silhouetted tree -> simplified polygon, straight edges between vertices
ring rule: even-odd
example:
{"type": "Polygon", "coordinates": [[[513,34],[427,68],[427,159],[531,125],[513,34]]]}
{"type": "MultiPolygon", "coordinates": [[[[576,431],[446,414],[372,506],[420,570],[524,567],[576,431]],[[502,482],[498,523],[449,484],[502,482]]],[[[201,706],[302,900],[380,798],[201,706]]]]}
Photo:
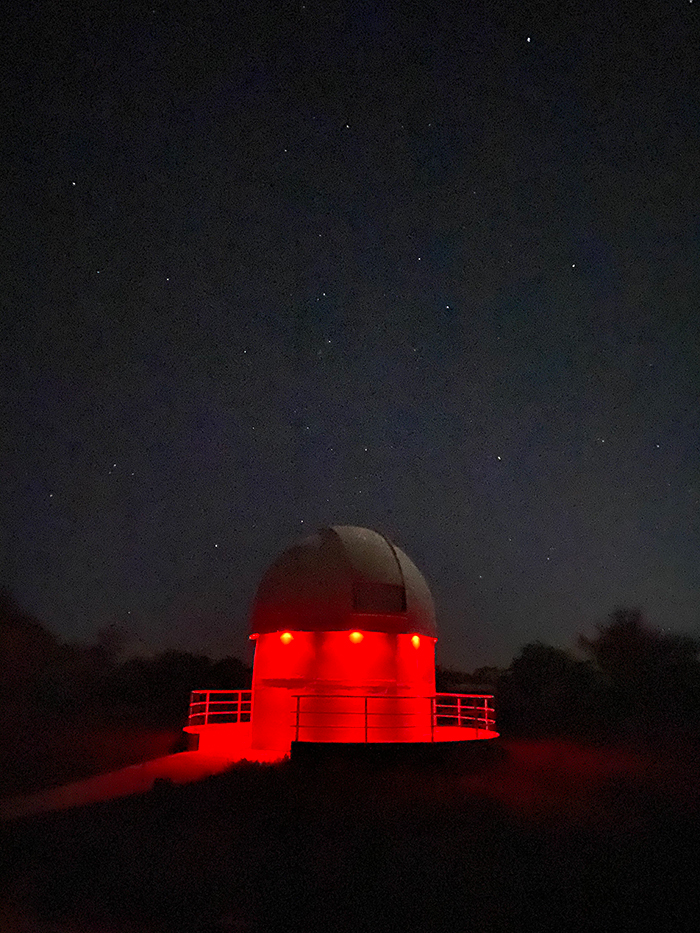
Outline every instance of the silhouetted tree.
{"type": "Polygon", "coordinates": [[[250,689],[252,678],[252,668],[236,657],[228,656],[212,664],[210,674],[211,689],[250,689]]]}
{"type": "Polygon", "coordinates": [[[187,712],[190,692],[195,689],[245,689],[250,687],[252,670],[238,659],[230,657],[214,662],[208,656],[176,651],[167,651],[152,657],[135,657],[127,660],[115,668],[110,679],[109,692],[112,699],[123,712],[130,711],[132,715],[137,713],[148,722],[163,724],[175,727],[181,725],[187,712]]]}
{"type": "Polygon", "coordinates": [[[467,692],[471,682],[471,677],[468,673],[442,667],[439,664],[436,668],[436,691],[442,693],[452,693],[467,692]]]}
{"type": "Polygon", "coordinates": [[[567,652],[540,642],[526,644],[510,666],[499,679],[499,722],[502,730],[531,735],[576,735],[587,734],[595,729],[598,723],[596,704],[598,689],[595,672],[589,663],[577,659],[567,652]]]}
{"type": "Polygon", "coordinates": [[[162,754],[175,743],[186,716],[190,692],[194,689],[244,689],[250,686],[251,669],[234,657],[213,661],[208,656],[169,651],[149,657],[133,657],[119,661],[125,642],[124,633],[118,625],[99,632],[96,644],[65,644],[19,606],[9,590],[0,587],[0,723],[5,749],[11,749],[11,755],[0,756],[0,794],[76,777],[139,760],[152,752],[162,754]]]}
{"type": "Polygon", "coordinates": [[[647,624],[641,610],[634,608],[617,608],[610,616],[607,623],[597,627],[597,635],[592,638],[580,636],[578,645],[587,653],[607,679],[620,716],[647,724],[669,722],[679,717],[697,721],[700,711],[700,665],[698,661],[699,641],[687,634],[673,633],[653,628],[647,624]]]}
{"type": "Polygon", "coordinates": [[[97,634],[97,646],[99,649],[110,662],[114,663],[123,657],[126,648],[129,643],[130,637],[128,630],[121,624],[114,622],[103,627],[97,634]]]}
{"type": "Polygon", "coordinates": [[[494,666],[485,666],[475,670],[471,676],[471,680],[473,684],[485,687],[489,686],[496,689],[505,670],[494,666]]]}
{"type": "Polygon", "coordinates": [[[48,669],[58,661],[61,655],[60,646],[52,634],[34,618],[20,608],[10,590],[1,586],[0,591],[0,694],[7,702],[21,691],[26,697],[31,695],[41,677],[45,676],[48,669]]]}

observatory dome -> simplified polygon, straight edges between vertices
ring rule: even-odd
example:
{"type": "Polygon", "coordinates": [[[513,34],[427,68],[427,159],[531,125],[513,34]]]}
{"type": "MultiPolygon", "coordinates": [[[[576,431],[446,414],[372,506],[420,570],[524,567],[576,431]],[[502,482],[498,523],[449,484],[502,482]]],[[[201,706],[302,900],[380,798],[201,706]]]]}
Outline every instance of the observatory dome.
{"type": "Polygon", "coordinates": [[[357,629],[389,633],[414,633],[436,638],[437,634],[433,601],[426,580],[407,555],[377,531],[353,526],[331,526],[304,538],[282,552],[263,575],[254,601],[251,622],[251,633],[260,634],[288,629],[294,631],[341,631],[357,629]]]}

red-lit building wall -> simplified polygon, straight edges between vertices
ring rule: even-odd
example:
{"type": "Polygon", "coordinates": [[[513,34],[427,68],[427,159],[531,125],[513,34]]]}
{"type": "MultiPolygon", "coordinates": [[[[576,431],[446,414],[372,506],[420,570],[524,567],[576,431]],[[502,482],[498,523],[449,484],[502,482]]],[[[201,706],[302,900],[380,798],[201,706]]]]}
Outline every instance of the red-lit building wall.
{"type": "Polygon", "coordinates": [[[424,635],[383,633],[359,628],[355,631],[317,632],[290,631],[259,634],[257,638],[253,675],[253,713],[252,746],[263,749],[288,749],[296,728],[296,696],[302,695],[302,738],[307,741],[327,742],[382,741],[424,741],[430,735],[431,715],[430,697],[435,694],[435,639],[424,635]],[[316,699],[331,694],[333,699],[316,699]],[[365,734],[369,722],[370,735],[365,734]]]}

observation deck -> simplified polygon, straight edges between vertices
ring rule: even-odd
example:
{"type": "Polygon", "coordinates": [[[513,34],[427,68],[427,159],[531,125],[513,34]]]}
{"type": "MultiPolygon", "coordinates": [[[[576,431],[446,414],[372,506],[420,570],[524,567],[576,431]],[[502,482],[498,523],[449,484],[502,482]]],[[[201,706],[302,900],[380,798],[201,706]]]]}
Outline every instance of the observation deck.
{"type": "MultiPolygon", "coordinates": [[[[468,694],[442,693],[423,697],[377,694],[308,694],[291,695],[288,716],[288,742],[321,743],[422,743],[474,741],[497,737],[492,694],[468,694]]],[[[241,757],[250,740],[253,711],[251,690],[241,691],[194,691],[191,696],[190,712],[185,731],[200,736],[200,749],[223,748],[229,744],[232,752],[241,757]]]]}

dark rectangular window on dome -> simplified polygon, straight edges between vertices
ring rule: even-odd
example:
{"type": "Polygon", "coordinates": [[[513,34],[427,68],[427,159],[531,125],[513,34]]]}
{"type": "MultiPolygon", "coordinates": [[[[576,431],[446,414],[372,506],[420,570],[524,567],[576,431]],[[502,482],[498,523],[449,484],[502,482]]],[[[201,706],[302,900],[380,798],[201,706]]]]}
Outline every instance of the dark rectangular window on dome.
{"type": "Polygon", "coordinates": [[[406,611],[406,603],[405,590],[403,586],[370,582],[355,582],[353,589],[353,608],[355,612],[369,614],[398,614],[406,611]]]}

